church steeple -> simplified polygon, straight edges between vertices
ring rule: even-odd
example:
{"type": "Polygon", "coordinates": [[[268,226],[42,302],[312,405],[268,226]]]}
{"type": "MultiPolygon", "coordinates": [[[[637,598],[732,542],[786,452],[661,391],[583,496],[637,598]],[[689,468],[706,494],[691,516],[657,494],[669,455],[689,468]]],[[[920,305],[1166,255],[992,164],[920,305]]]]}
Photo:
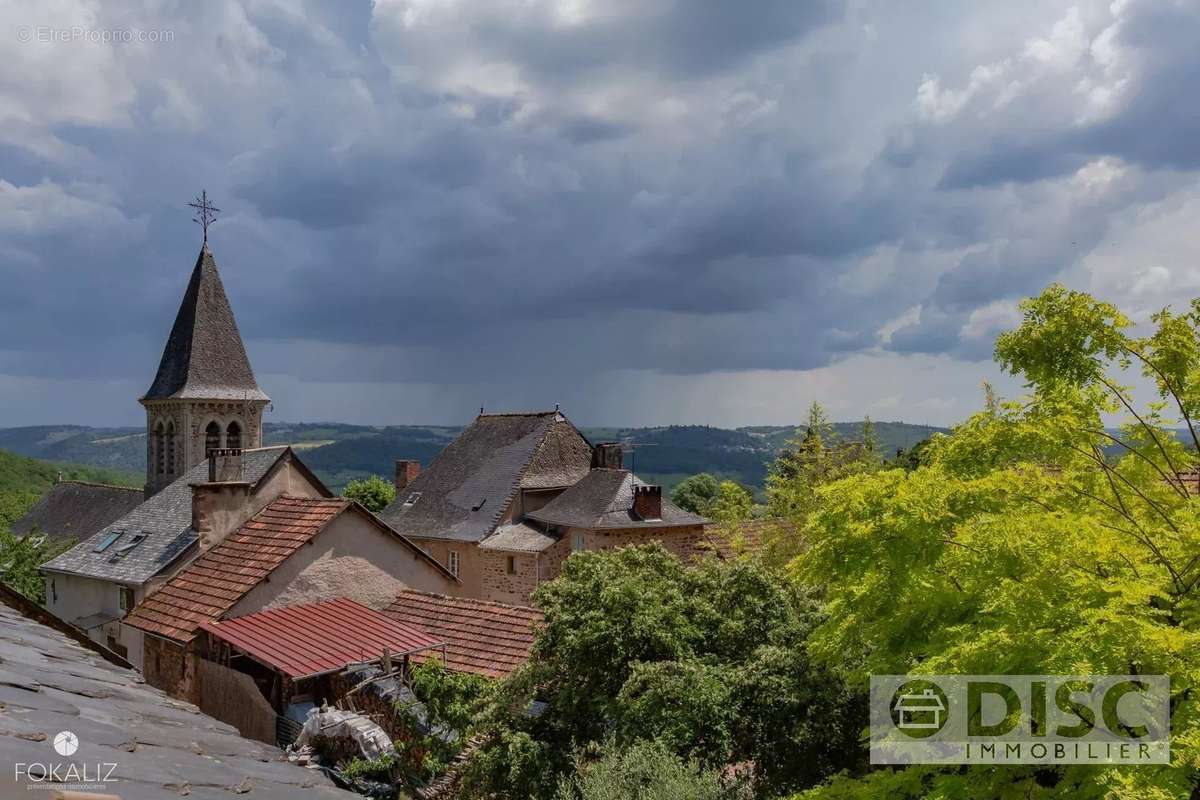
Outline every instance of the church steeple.
{"type": "Polygon", "coordinates": [[[147,412],[147,496],[154,493],[206,458],[209,449],[228,447],[255,447],[261,445],[261,415],[270,398],[258,387],[208,242],[203,243],[151,387],[140,400],[147,412]]]}

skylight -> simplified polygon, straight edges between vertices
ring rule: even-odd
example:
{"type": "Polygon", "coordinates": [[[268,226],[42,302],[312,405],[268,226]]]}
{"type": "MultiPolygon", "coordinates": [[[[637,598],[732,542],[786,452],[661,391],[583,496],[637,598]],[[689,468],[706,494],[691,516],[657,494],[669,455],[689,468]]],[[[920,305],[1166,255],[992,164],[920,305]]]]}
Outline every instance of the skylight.
{"type": "Polygon", "coordinates": [[[104,551],[110,547],[122,534],[124,532],[118,531],[110,531],[104,535],[102,539],[95,545],[93,552],[99,553],[104,551]]]}
{"type": "Polygon", "coordinates": [[[402,505],[406,508],[413,506],[421,496],[421,492],[412,492],[408,497],[402,505]]]}
{"type": "Polygon", "coordinates": [[[131,551],[143,542],[147,538],[147,534],[143,533],[139,533],[130,537],[129,540],[121,544],[108,559],[111,563],[121,560],[131,551]]]}

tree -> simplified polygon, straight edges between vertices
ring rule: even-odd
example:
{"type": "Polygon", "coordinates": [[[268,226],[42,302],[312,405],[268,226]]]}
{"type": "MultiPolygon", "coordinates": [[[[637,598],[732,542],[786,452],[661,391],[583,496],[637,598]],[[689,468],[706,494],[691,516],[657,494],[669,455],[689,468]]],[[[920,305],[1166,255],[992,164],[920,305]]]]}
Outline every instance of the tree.
{"type": "Polygon", "coordinates": [[[643,740],[658,739],[679,757],[710,769],[753,759],[761,786],[774,791],[793,790],[811,785],[859,757],[855,744],[865,721],[865,706],[830,673],[809,664],[805,639],[819,617],[819,607],[808,593],[754,561],[682,563],[658,544],[610,551],[584,551],[566,560],[560,577],[539,587],[534,600],[546,613],[528,665],[500,686],[478,730],[492,742],[469,770],[477,794],[511,797],[548,797],[581,751],[608,746],[626,749],[643,740]],[[534,697],[545,702],[546,710],[536,717],[524,713],[534,697]]]}
{"type": "Polygon", "coordinates": [[[1200,678],[1200,618],[1196,614],[1200,574],[1200,498],[1194,478],[1178,477],[1200,463],[1195,421],[1200,405],[1200,302],[1184,313],[1158,312],[1147,337],[1130,336],[1130,322],[1118,309],[1084,294],[1055,285],[1022,304],[1023,324],[998,338],[996,356],[1003,368],[1027,380],[1028,398],[1004,402],[990,392],[985,409],[943,436],[934,436],[916,470],[889,469],[826,485],[805,529],[812,548],[792,564],[797,579],[826,586],[828,616],[809,639],[810,653],[861,687],[869,673],[1167,674],[1174,691],[1171,767],[1058,766],[913,767],[847,774],[804,796],[813,800],[855,797],[1088,798],[1119,797],[1124,800],[1200,796],[1200,719],[1193,690],[1200,678]],[[1121,376],[1137,368],[1154,388],[1156,398],[1140,404],[1121,376]],[[1118,432],[1106,428],[1105,420],[1118,412],[1127,418],[1118,432]],[[1170,429],[1183,424],[1183,442],[1170,429]]]}
{"type": "Polygon", "coordinates": [[[744,487],[732,481],[722,481],[719,485],[717,494],[709,504],[703,514],[716,522],[733,523],[749,519],[752,515],[753,509],[753,495],[744,487]]]}
{"type": "Polygon", "coordinates": [[[718,496],[720,489],[720,484],[714,476],[708,473],[699,473],[683,480],[675,487],[671,494],[671,499],[673,503],[683,509],[696,514],[705,515],[712,503],[718,496]]]}
{"type": "Polygon", "coordinates": [[[580,758],[575,773],[561,779],[555,800],[735,800],[737,793],[723,787],[716,771],[703,770],[693,763],[683,762],[660,742],[648,741],[639,743],[626,750],[608,748],[602,758],[590,765],[580,758]]]}
{"type": "Polygon", "coordinates": [[[836,439],[821,404],[814,402],[810,408],[808,422],[803,435],[791,440],[770,466],[766,482],[767,516],[790,520],[793,525],[779,527],[774,535],[764,541],[768,558],[774,563],[783,563],[800,553],[805,543],[792,533],[800,529],[804,521],[818,507],[820,486],[850,475],[877,469],[879,460],[875,451],[877,443],[873,425],[868,418],[864,424],[864,442],[841,442],[836,439]]]}
{"type": "Polygon", "coordinates": [[[377,475],[372,475],[364,479],[349,481],[343,493],[344,497],[358,502],[374,513],[378,513],[395,500],[396,496],[396,490],[394,484],[377,475]]]}

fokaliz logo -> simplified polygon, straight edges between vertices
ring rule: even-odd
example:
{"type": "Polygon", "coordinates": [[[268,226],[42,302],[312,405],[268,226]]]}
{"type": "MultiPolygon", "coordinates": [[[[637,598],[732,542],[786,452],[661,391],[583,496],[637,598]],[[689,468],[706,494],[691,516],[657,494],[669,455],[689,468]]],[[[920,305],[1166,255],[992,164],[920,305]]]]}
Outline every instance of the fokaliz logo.
{"type": "MultiPolygon", "coordinates": [[[[115,762],[98,762],[84,763],[51,761],[45,762],[15,762],[14,767],[14,782],[26,782],[29,789],[42,784],[55,784],[56,788],[81,791],[96,789],[118,781],[114,775],[119,765],[115,762]]],[[[80,741],[77,735],[70,731],[61,731],[49,740],[55,753],[65,758],[73,756],[80,748],[80,741]]]]}

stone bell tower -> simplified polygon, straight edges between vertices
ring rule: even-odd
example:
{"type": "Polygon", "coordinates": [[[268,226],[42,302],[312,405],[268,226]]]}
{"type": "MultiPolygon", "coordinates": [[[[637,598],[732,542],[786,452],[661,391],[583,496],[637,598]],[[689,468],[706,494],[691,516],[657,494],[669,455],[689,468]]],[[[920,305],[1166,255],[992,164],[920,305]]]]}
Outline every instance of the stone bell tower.
{"type": "MultiPolygon", "coordinates": [[[[213,448],[260,448],[262,439],[261,423],[263,411],[270,401],[257,384],[206,237],[198,257],[153,382],[140,401],[147,414],[147,446],[146,497],[151,496],[201,462],[213,448]]],[[[206,235],[209,220],[204,211],[206,235]]]]}

